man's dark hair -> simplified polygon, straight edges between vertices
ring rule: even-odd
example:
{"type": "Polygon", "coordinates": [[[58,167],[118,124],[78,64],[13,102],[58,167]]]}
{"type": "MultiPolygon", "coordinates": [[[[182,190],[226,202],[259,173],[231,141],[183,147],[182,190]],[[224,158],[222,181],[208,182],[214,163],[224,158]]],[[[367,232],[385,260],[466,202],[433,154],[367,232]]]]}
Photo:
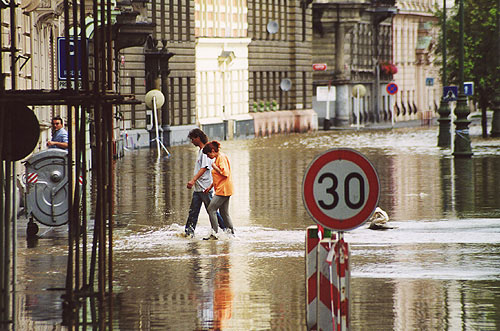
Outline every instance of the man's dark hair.
{"type": "Polygon", "coordinates": [[[64,123],[61,117],[59,115],[54,117],[53,116],[52,121],[59,120],[63,126],[64,123]]]}
{"type": "Polygon", "coordinates": [[[208,138],[206,134],[200,129],[198,128],[194,128],[196,129],[193,129],[189,132],[188,137],[190,139],[196,138],[200,138],[201,142],[204,144],[206,144],[208,142],[208,138]]]}

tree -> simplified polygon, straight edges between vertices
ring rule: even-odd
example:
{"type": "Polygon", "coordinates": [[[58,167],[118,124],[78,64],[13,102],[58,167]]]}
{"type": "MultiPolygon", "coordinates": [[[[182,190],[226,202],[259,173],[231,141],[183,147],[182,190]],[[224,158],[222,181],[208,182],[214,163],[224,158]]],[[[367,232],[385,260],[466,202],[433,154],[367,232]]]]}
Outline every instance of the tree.
{"type": "MultiPolygon", "coordinates": [[[[483,117],[483,137],[486,132],[486,111],[492,108],[496,90],[500,83],[500,66],[496,56],[497,39],[496,35],[498,11],[497,0],[464,0],[464,73],[465,81],[474,81],[474,89],[473,102],[477,103],[483,117]]],[[[447,12],[446,30],[447,38],[446,44],[447,48],[447,75],[449,85],[459,85],[459,27],[458,0],[456,0],[454,8],[447,12]]],[[[443,17],[443,10],[437,10],[436,15],[439,19],[439,26],[442,27],[443,17]]],[[[442,30],[436,51],[442,55],[442,30]]]]}

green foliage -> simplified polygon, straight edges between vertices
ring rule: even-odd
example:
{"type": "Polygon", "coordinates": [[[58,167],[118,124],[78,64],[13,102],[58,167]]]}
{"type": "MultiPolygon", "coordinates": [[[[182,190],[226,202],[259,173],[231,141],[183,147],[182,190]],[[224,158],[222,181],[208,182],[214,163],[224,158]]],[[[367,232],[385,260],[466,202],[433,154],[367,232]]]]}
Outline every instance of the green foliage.
{"type": "MultiPolygon", "coordinates": [[[[474,92],[473,101],[479,103],[479,107],[483,109],[490,107],[495,95],[500,86],[500,59],[498,59],[498,46],[497,17],[498,13],[497,0],[464,0],[464,81],[474,81],[474,92]]],[[[458,0],[454,8],[447,8],[446,32],[447,36],[446,48],[447,56],[447,85],[459,85],[459,58],[460,46],[458,0]]],[[[442,42],[442,29],[436,50],[441,61],[443,47],[442,42]]],[[[443,12],[439,10],[435,13],[439,20],[439,26],[442,27],[443,17],[443,12]]]]}
{"type": "Polygon", "coordinates": [[[253,110],[251,111],[256,112],[259,110],[259,106],[257,102],[253,102],[252,108],[253,110]]]}

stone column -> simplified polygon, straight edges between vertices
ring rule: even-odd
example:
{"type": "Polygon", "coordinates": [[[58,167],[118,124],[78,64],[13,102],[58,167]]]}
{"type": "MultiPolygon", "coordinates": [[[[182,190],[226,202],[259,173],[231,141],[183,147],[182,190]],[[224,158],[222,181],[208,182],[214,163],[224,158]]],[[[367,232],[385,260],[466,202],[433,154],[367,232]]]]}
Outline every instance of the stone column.
{"type": "Polygon", "coordinates": [[[345,64],[344,59],[344,54],[345,34],[345,30],[344,26],[341,22],[337,22],[336,26],[335,43],[335,73],[338,79],[342,79],[345,78],[344,67],[345,64]]]}
{"type": "Polygon", "coordinates": [[[347,84],[342,85],[336,85],[336,95],[335,108],[336,112],[335,121],[335,126],[341,127],[349,125],[350,114],[349,107],[350,102],[349,89],[347,84]]]}

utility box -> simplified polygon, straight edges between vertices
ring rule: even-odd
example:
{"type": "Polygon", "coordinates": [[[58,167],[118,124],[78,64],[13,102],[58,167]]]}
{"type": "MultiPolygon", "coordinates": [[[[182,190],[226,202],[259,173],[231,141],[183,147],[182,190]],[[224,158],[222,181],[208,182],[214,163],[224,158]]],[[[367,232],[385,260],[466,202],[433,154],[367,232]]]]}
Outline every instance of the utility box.
{"type": "Polygon", "coordinates": [[[25,163],[26,171],[26,205],[28,217],[33,217],[42,224],[49,226],[59,226],[67,223],[68,219],[68,154],[66,150],[52,148],[32,155],[25,163]]]}

